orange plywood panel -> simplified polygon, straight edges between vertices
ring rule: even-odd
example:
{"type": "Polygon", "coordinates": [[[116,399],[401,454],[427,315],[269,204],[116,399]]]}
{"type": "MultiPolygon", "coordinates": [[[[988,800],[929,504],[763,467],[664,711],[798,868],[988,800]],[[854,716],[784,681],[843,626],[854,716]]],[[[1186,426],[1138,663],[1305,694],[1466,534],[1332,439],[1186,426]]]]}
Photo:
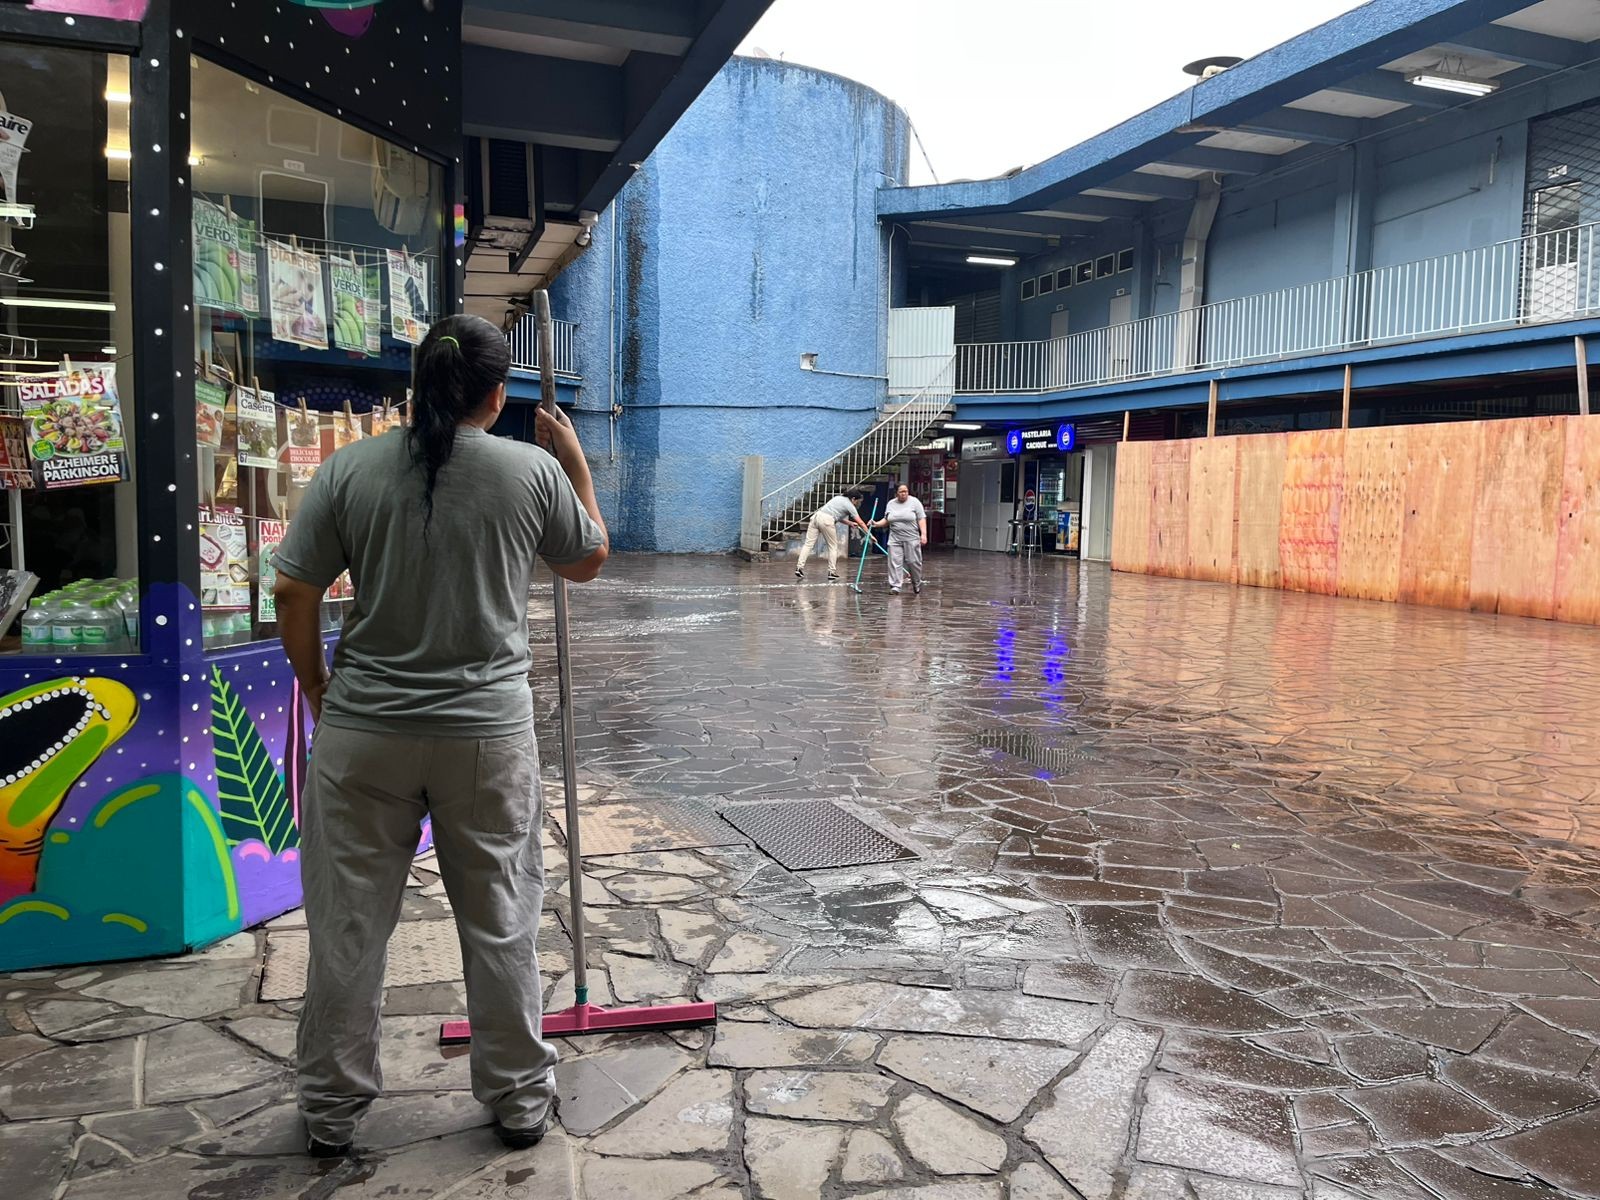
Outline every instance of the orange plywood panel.
{"type": "Polygon", "coordinates": [[[1565,417],[1539,417],[1483,423],[1480,429],[1479,483],[1471,548],[1470,606],[1479,610],[1550,619],[1555,613],[1555,582],[1565,450],[1565,417]]]}
{"type": "Polygon", "coordinates": [[[1343,431],[1332,430],[1289,434],[1285,465],[1280,533],[1282,588],[1330,595],[1336,593],[1339,528],[1343,478],[1343,431]]]}
{"type": "Polygon", "coordinates": [[[1184,573],[1189,578],[1225,582],[1232,580],[1236,523],[1236,474],[1239,437],[1225,437],[1194,442],[1190,450],[1189,483],[1188,565],[1184,573]]]}
{"type": "Polygon", "coordinates": [[[1117,453],[1113,529],[1112,564],[1115,570],[1143,573],[1147,571],[1150,540],[1150,505],[1151,499],[1150,466],[1152,442],[1126,442],[1119,445],[1117,453]]]}
{"type": "Polygon", "coordinates": [[[1339,525],[1338,594],[1359,598],[1392,601],[1398,597],[1404,524],[1406,453],[1406,427],[1352,429],[1346,433],[1343,487],[1339,525]]]}
{"type": "Polygon", "coordinates": [[[1264,587],[1279,587],[1281,583],[1280,558],[1280,532],[1283,484],[1288,444],[1288,434],[1244,435],[1238,438],[1237,475],[1237,548],[1235,577],[1238,583],[1264,587]]]}
{"type": "Polygon", "coordinates": [[[1188,439],[1155,443],[1152,452],[1152,492],[1150,557],[1148,570],[1154,574],[1183,578],[1188,568],[1187,540],[1188,536],[1189,476],[1191,443],[1188,439]]]}
{"type": "Polygon", "coordinates": [[[1474,532],[1481,422],[1410,426],[1407,431],[1407,460],[1399,600],[1443,607],[1466,608],[1470,597],[1471,547],[1474,532]]]}
{"type": "Polygon", "coordinates": [[[1555,575],[1555,616],[1559,620],[1600,625],[1600,417],[1562,417],[1566,430],[1563,481],[1558,517],[1560,527],[1555,575]]]}

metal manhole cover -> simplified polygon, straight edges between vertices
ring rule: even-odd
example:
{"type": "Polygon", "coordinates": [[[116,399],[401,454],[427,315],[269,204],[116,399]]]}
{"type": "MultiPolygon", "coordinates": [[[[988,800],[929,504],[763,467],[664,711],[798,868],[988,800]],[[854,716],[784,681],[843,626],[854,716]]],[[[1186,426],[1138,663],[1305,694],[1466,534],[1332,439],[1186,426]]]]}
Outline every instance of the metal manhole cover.
{"type": "Polygon", "coordinates": [[[1047,771],[1058,771],[1074,765],[1094,761],[1094,756],[1086,750],[1068,748],[1053,744],[1035,734],[1013,730],[990,730],[974,735],[974,741],[980,748],[996,750],[1020,759],[1047,771]]]}
{"type": "Polygon", "coordinates": [[[866,865],[916,858],[915,852],[882,834],[832,801],[806,801],[741,805],[722,809],[722,818],[750,838],[760,850],[790,870],[808,870],[866,865]]]}
{"type": "MultiPolygon", "coordinates": [[[[680,801],[651,799],[584,807],[579,819],[580,849],[584,858],[645,852],[745,844],[745,839],[734,832],[710,808],[680,801]]],[[[551,815],[566,837],[566,813],[558,806],[551,815]]]]}

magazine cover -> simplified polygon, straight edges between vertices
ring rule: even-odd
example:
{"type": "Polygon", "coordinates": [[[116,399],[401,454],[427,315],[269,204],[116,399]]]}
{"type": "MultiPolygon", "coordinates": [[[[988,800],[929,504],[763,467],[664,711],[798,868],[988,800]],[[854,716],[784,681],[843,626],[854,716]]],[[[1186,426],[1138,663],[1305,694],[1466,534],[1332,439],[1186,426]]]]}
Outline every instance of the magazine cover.
{"type": "Polygon", "coordinates": [[[277,409],[273,392],[240,386],[236,390],[238,445],[239,453],[238,460],[241,466],[275,469],[278,464],[278,451],[279,447],[277,409]]]}
{"type": "Polygon", "coordinates": [[[333,319],[333,342],[336,348],[362,354],[367,354],[367,286],[365,274],[354,259],[334,256],[329,258],[329,275],[334,304],[333,319]]]}
{"type": "Polygon", "coordinates": [[[428,284],[426,266],[424,262],[401,251],[387,251],[390,299],[389,303],[391,332],[397,339],[412,345],[420,344],[428,329],[428,284]]]}
{"type": "Polygon", "coordinates": [[[321,256],[275,241],[268,241],[268,274],[272,336],[275,340],[315,349],[327,349],[329,345],[327,312],[321,256]]]}
{"type": "Polygon", "coordinates": [[[125,472],[125,445],[113,363],[17,380],[17,389],[23,417],[27,424],[27,447],[38,484],[45,489],[120,482],[125,472]]]}

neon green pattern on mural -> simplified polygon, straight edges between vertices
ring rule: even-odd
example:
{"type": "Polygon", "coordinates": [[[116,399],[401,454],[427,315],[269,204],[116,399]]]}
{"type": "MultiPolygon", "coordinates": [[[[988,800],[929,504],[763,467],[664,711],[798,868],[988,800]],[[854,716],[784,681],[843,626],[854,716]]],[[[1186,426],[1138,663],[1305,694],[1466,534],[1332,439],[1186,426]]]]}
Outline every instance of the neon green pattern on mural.
{"type": "Polygon", "coordinates": [[[284,782],[242,702],[216,666],[212,667],[212,714],[218,800],[223,830],[230,846],[258,839],[275,855],[299,845],[299,835],[284,782]]]}

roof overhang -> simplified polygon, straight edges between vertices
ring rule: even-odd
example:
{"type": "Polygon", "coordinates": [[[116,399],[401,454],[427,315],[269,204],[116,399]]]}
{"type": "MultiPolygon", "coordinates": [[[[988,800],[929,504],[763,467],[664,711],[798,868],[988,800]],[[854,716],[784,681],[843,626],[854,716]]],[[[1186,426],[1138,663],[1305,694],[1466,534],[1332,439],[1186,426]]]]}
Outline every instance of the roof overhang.
{"type": "Polygon", "coordinates": [[[1600,58],[1600,4],[1555,0],[1375,0],[1206,80],[1146,111],[1035,166],[995,179],[879,190],[879,217],[908,227],[913,244],[940,248],[927,262],[943,268],[961,244],[927,226],[971,228],[975,236],[966,246],[978,254],[999,237],[1025,232],[1016,222],[1024,213],[1081,222],[1135,219],[1194,195],[1195,180],[1209,174],[1251,176],[1280,171],[1341,146],[1483,99],[1416,87],[1407,76],[1435,65],[1494,84],[1499,93],[1600,58]]]}
{"type": "MultiPolygon", "coordinates": [[[[587,242],[587,230],[723,65],[772,0],[466,0],[463,20],[464,128],[468,138],[532,146],[524,214],[497,224],[483,215],[506,207],[468,204],[478,218],[470,230],[466,308],[498,322],[517,310],[532,289],[546,285],[587,242]]],[[[469,201],[482,180],[468,178],[469,201]]]]}

